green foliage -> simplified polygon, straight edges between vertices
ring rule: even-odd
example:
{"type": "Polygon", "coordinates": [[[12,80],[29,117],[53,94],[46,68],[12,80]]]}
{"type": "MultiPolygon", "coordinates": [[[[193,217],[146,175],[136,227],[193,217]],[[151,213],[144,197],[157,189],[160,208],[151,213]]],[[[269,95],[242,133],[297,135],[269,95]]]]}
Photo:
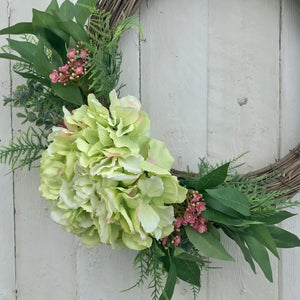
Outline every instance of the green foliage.
{"type": "Polygon", "coordinates": [[[27,83],[19,86],[18,85],[16,89],[13,93],[12,97],[6,97],[4,100],[4,106],[9,104],[15,107],[24,107],[24,113],[18,112],[17,116],[24,119],[22,123],[28,122],[33,123],[37,126],[45,126],[46,130],[58,124],[63,124],[62,115],[63,115],[62,108],[63,103],[60,99],[53,95],[49,89],[44,87],[42,84],[33,80],[28,80],[27,83]]]}
{"type": "MultiPolygon", "coordinates": [[[[139,31],[142,32],[141,28],[136,17],[125,18],[125,16],[119,21],[113,29],[111,29],[109,23],[110,19],[110,15],[102,11],[95,10],[91,10],[92,15],[93,15],[89,23],[90,31],[90,38],[92,42],[91,51],[94,54],[90,62],[91,66],[88,73],[88,77],[90,81],[89,88],[95,94],[97,98],[104,97],[107,103],[109,103],[109,99],[108,95],[111,90],[116,88],[118,84],[121,70],[122,55],[118,48],[119,39],[124,33],[132,28],[138,28],[139,31]]],[[[123,85],[116,89],[119,90],[123,85]]]]}
{"type": "Polygon", "coordinates": [[[106,49],[100,48],[95,54],[91,62],[91,66],[88,73],[89,79],[91,83],[89,89],[94,92],[97,98],[104,97],[104,98],[108,104],[109,95],[110,91],[114,89],[117,86],[121,72],[121,66],[122,58],[121,53],[117,51],[113,53],[109,53],[104,50],[106,49]]]}
{"type": "Polygon", "coordinates": [[[41,151],[45,150],[47,147],[47,136],[45,132],[41,130],[37,130],[32,127],[30,127],[26,132],[22,132],[19,136],[15,138],[15,141],[11,141],[9,145],[0,147],[0,163],[6,163],[10,164],[12,169],[15,170],[19,168],[23,169],[22,168],[27,165],[29,169],[33,166],[33,163],[39,159],[41,155],[41,151]]]}
{"type": "Polygon", "coordinates": [[[139,273],[139,278],[136,284],[132,287],[130,289],[145,283],[148,278],[152,278],[147,287],[153,290],[151,295],[152,299],[171,299],[178,278],[190,284],[192,290],[195,295],[199,292],[201,284],[200,281],[200,274],[202,269],[207,263],[195,248],[191,245],[189,253],[179,247],[175,248],[164,249],[160,243],[153,239],[152,247],[139,252],[134,262],[135,267],[139,273]]]}
{"type": "Polygon", "coordinates": [[[226,258],[227,253],[223,251],[224,247],[220,244],[218,236],[214,233],[216,228],[221,228],[227,236],[236,242],[253,271],[256,272],[254,261],[256,261],[269,281],[272,281],[272,272],[268,252],[269,251],[278,258],[278,253],[277,248],[282,247],[294,247],[299,246],[299,239],[294,235],[273,225],[295,215],[284,210],[287,208],[299,205],[299,202],[294,201],[284,198],[284,194],[289,191],[274,191],[270,192],[266,190],[265,185],[270,182],[276,174],[266,175],[258,177],[244,176],[235,173],[232,175],[230,171],[234,170],[227,164],[215,167],[211,166],[204,158],[199,165],[199,174],[194,174],[190,173],[182,182],[190,188],[196,189],[203,194],[206,205],[206,210],[202,212],[202,216],[210,221],[208,224],[208,232],[203,234],[198,233],[190,227],[185,227],[188,240],[202,253],[210,257],[222,259],[226,258]]]}
{"type": "Polygon", "coordinates": [[[189,240],[194,246],[196,248],[202,253],[207,256],[222,260],[233,261],[235,260],[228,254],[228,253],[221,244],[214,236],[212,233],[208,232],[202,233],[202,234],[196,231],[187,225],[185,229],[189,240]]]}
{"type": "Polygon", "coordinates": [[[153,300],[157,300],[163,288],[163,284],[165,276],[165,272],[161,258],[163,254],[162,250],[157,246],[156,242],[153,241],[153,243],[151,247],[144,250],[140,251],[136,257],[134,262],[134,266],[139,273],[139,278],[135,285],[124,291],[127,291],[133,288],[145,283],[145,282],[150,276],[151,280],[149,284],[148,283],[148,288],[153,290],[151,296],[153,300]]]}

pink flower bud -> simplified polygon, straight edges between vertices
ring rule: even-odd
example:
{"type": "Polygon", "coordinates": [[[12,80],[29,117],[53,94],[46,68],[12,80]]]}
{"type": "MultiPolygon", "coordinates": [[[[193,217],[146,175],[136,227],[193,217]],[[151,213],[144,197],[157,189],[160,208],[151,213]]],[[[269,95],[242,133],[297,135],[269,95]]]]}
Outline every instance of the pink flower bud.
{"type": "Polygon", "coordinates": [[[68,71],[69,67],[69,65],[67,64],[63,65],[65,66],[59,67],[59,71],[65,73],[68,71]]]}
{"type": "Polygon", "coordinates": [[[70,60],[74,60],[74,58],[76,54],[76,50],[73,48],[71,50],[70,48],[69,54],[68,52],[67,56],[70,60]]]}
{"type": "Polygon", "coordinates": [[[50,74],[49,78],[50,77],[52,83],[56,83],[58,81],[59,77],[57,70],[52,70],[54,71],[50,74]]]}
{"type": "Polygon", "coordinates": [[[83,67],[82,66],[78,66],[76,69],[76,71],[75,71],[77,75],[81,74],[83,71],[83,67]]]}
{"type": "Polygon", "coordinates": [[[59,80],[59,82],[64,83],[68,81],[68,78],[66,74],[60,73],[59,80]]]}
{"type": "Polygon", "coordinates": [[[175,226],[177,228],[181,227],[182,223],[182,221],[178,216],[175,221],[174,227],[175,226]]]}
{"type": "Polygon", "coordinates": [[[198,231],[199,233],[203,233],[207,231],[207,226],[203,224],[200,224],[198,227],[198,231]]]}

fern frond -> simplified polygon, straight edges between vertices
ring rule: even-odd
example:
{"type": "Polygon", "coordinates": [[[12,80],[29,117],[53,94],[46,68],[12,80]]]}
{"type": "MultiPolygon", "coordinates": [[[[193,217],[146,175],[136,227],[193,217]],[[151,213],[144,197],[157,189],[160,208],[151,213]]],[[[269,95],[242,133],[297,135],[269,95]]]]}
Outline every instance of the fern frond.
{"type": "Polygon", "coordinates": [[[13,171],[19,168],[23,169],[22,168],[27,165],[29,170],[32,167],[34,162],[38,160],[41,156],[41,152],[47,148],[47,135],[41,130],[37,130],[31,127],[25,132],[22,132],[15,140],[10,142],[8,146],[0,146],[0,163],[9,163],[13,171]]]}
{"type": "Polygon", "coordinates": [[[195,285],[190,285],[191,291],[192,291],[194,300],[196,300],[197,296],[198,296],[200,291],[200,287],[199,287],[195,285]]]}

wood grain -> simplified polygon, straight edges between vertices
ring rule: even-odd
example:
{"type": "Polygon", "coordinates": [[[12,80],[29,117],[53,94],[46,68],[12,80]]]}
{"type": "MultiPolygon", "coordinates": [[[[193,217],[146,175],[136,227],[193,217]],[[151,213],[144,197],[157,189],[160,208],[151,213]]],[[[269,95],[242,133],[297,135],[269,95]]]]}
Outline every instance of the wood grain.
{"type": "MultiPolygon", "coordinates": [[[[25,169],[22,171],[17,171],[14,177],[16,213],[16,226],[15,230],[16,240],[16,283],[18,291],[18,300],[41,299],[53,300],[62,299],[75,299],[76,295],[76,259],[73,238],[70,234],[62,231],[60,227],[53,222],[50,217],[50,210],[48,204],[45,200],[40,198],[38,190],[39,182],[39,174],[38,169],[28,171],[25,169]]],[[[32,7],[39,9],[45,9],[49,1],[30,0],[30,4],[21,0],[16,0],[11,3],[11,25],[21,21],[30,21],[32,16],[32,7]]],[[[20,119],[15,116],[16,110],[13,111],[13,124],[14,136],[18,135],[26,127],[20,124],[20,119]]],[[[13,76],[13,88],[24,82],[17,76],[13,76]]]]}
{"type": "MultiPolygon", "coordinates": [[[[281,131],[280,148],[282,154],[288,151],[299,138],[300,134],[300,120],[299,116],[300,110],[300,2],[293,0],[283,0],[282,11],[281,57],[281,94],[280,127],[281,131]]],[[[279,271],[279,285],[280,283],[279,296],[279,300],[295,300],[299,298],[300,292],[300,287],[297,281],[300,276],[300,249],[282,249],[282,253],[279,271]]],[[[287,230],[299,235],[300,231],[300,215],[283,222],[282,227],[287,230]]],[[[300,214],[300,208],[292,210],[290,212],[300,214]]],[[[295,195],[295,200],[300,200],[300,194],[295,195]]]]}
{"type": "MultiPolygon", "coordinates": [[[[248,163],[240,170],[247,171],[262,166],[278,157],[279,127],[279,15],[280,8],[279,1],[256,0],[252,1],[245,1],[231,0],[227,1],[213,0],[209,2],[208,91],[208,156],[211,161],[216,162],[233,158],[248,150],[250,152],[243,159],[248,163]]],[[[272,262],[274,283],[269,283],[259,270],[258,275],[254,275],[247,263],[245,263],[240,252],[231,241],[225,240],[225,245],[232,256],[237,258],[237,263],[216,263],[216,266],[221,266],[222,270],[209,270],[209,299],[225,300],[230,299],[269,299],[278,300],[277,269],[276,259],[272,262]]]]}
{"type": "MultiPolygon", "coordinates": [[[[268,164],[294,146],[293,142],[299,138],[300,52],[300,3],[295,0],[282,0],[282,18],[280,26],[280,0],[226,0],[190,0],[189,5],[179,0],[144,0],[138,14],[144,27],[145,41],[140,41],[136,32],[129,32],[120,42],[125,54],[121,81],[127,84],[120,95],[132,94],[141,98],[144,110],[148,112],[152,122],[151,136],[165,141],[176,162],[174,167],[183,170],[189,165],[195,171],[199,157],[209,156],[212,162],[231,158],[245,151],[251,151],[245,158],[247,163],[242,170],[252,170],[268,164]]],[[[82,246],[79,239],[64,232],[50,218],[50,208],[38,193],[39,177],[38,170],[29,171],[17,171],[14,177],[15,195],[13,199],[13,182],[11,175],[1,177],[0,244],[0,299],[8,300],[15,299],[14,288],[18,287],[18,300],[47,299],[81,300],[150,299],[150,293],[145,286],[124,294],[119,292],[134,283],[136,274],[131,265],[136,252],[117,249],[113,250],[107,246],[101,245],[89,250],[82,246]],[[15,280],[14,235],[16,239],[16,282],[15,280]],[[13,213],[13,200],[16,208],[15,227],[13,213]]],[[[239,250],[223,236],[226,249],[237,259],[237,263],[224,263],[213,261],[213,265],[223,269],[211,269],[202,276],[202,288],[199,299],[208,300],[297,300],[300,292],[297,283],[300,268],[299,249],[283,250],[279,266],[272,258],[274,283],[270,285],[261,272],[255,276],[243,259],[239,250]]],[[[44,8],[49,1],[30,0],[25,2],[21,0],[6,1],[0,0],[1,28],[8,24],[7,3],[11,4],[11,24],[30,19],[32,7],[44,8]]],[[[9,109],[1,107],[0,112],[0,134],[1,144],[7,144],[10,137],[11,125],[9,109]]],[[[1,94],[5,95],[11,89],[7,62],[0,60],[1,73],[0,78],[1,94]]],[[[186,283],[176,286],[174,300],[193,298],[186,283]]],[[[284,228],[299,234],[299,216],[284,224],[284,228]]],[[[14,136],[23,128],[17,118],[13,117],[14,136]]],[[[13,87],[22,82],[19,78],[13,76],[13,87]]],[[[1,166],[1,174],[7,173],[8,167],[1,166]]]]}
{"type": "MultiPolygon", "coordinates": [[[[9,173],[10,170],[8,166],[4,165],[0,165],[0,188],[1,192],[0,203],[0,249],[0,299],[13,299],[15,295],[15,265],[14,230],[14,213],[13,190],[13,186],[12,173],[9,173]]],[[[1,122],[0,131],[0,145],[7,144],[11,138],[11,111],[9,107],[2,107],[0,109],[0,118],[1,122]]],[[[9,62],[5,60],[0,60],[0,67],[1,71],[0,76],[0,84],[1,96],[6,95],[8,96],[10,92],[9,62]]],[[[7,27],[9,22],[9,15],[10,9],[6,0],[0,0],[0,27],[7,27]]],[[[0,39],[0,44],[2,45],[6,42],[5,37],[1,36],[0,39]]]]}

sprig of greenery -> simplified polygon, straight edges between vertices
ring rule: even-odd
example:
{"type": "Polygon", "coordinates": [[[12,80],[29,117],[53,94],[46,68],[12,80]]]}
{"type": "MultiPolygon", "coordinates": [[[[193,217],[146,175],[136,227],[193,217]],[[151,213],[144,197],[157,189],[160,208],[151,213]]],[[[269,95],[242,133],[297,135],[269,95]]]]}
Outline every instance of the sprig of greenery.
{"type": "MultiPolygon", "coordinates": [[[[45,126],[46,131],[52,127],[59,124],[63,124],[62,117],[63,113],[62,109],[63,103],[61,99],[52,94],[50,89],[37,82],[33,80],[27,80],[27,83],[19,86],[18,85],[16,89],[13,93],[12,97],[6,97],[4,100],[4,105],[11,105],[14,107],[20,107],[24,108],[24,113],[18,112],[17,116],[24,119],[23,123],[28,122],[33,123],[37,126],[45,126]]],[[[68,108],[74,108],[70,104],[68,108]]]]}
{"type": "Polygon", "coordinates": [[[31,127],[25,132],[22,132],[19,136],[15,138],[15,141],[11,141],[8,146],[0,146],[0,163],[9,163],[13,171],[19,168],[23,169],[22,168],[27,165],[29,170],[33,167],[33,163],[40,159],[41,155],[41,151],[44,151],[47,147],[47,134],[41,129],[38,130],[31,127]]]}
{"type": "Polygon", "coordinates": [[[160,259],[162,255],[163,255],[161,251],[157,246],[156,242],[153,240],[152,246],[146,249],[139,252],[136,257],[133,264],[136,270],[138,271],[139,277],[136,283],[131,287],[121,292],[125,292],[141,285],[145,283],[148,278],[152,278],[150,282],[147,287],[152,290],[151,296],[153,300],[159,299],[160,294],[162,290],[165,277],[165,272],[162,261],[160,259]]]}
{"type": "Polygon", "coordinates": [[[142,30],[137,18],[134,17],[125,18],[124,14],[122,18],[115,26],[112,30],[109,23],[110,19],[110,15],[107,12],[91,9],[92,16],[89,23],[89,27],[91,43],[88,47],[93,55],[90,61],[90,67],[88,71],[88,78],[90,82],[89,88],[96,96],[98,98],[104,97],[107,103],[109,103],[109,92],[114,89],[120,90],[124,85],[118,86],[117,88],[121,72],[122,54],[118,47],[120,38],[124,33],[132,28],[137,28],[142,35],[142,30]]]}
{"type": "Polygon", "coordinates": [[[234,188],[246,194],[249,200],[251,210],[251,214],[253,217],[262,216],[269,216],[274,214],[285,209],[295,207],[300,205],[299,201],[292,200],[284,197],[284,195],[292,191],[289,189],[281,191],[268,191],[265,187],[266,184],[272,181],[272,180],[276,174],[271,174],[253,177],[248,175],[240,175],[236,173],[233,176],[229,176],[224,184],[226,186],[234,188]]]}

